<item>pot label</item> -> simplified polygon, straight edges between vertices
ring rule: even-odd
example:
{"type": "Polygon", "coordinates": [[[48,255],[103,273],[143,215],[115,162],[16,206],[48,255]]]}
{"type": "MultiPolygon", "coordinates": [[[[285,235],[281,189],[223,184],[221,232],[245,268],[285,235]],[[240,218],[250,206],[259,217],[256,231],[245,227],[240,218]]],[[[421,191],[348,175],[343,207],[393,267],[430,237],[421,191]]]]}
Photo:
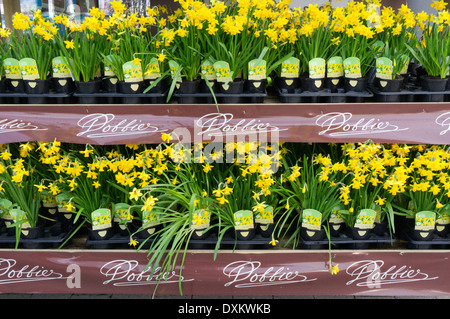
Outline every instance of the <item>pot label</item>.
{"type": "Polygon", "coordinates": [[[324,59],[320,58],[315,58],[309,61],[309,77],[312,78],[324,78],[325,76],[325,70],[326,72],[325,65],[326,63],[324,59]]]}
{"type": "Polygon", "coordinates": [[[193,212],[192,215],[191,229],[203,229],[209,227],[210,223],[210,219],[211,215],[210,211],[209,211],[205,209],[198,209],[193,212]]]}
{"type": "Polygon", "coordinates": [[[359,58],[355,57],[350,57],[344,60],[344,73],[346,78],[360,78],[362,77],[361,73],[360,62],[359,58]]]}
{"type": "Polygon", "coordinates": [[[144,78],[144,79],[148,79],[153,80],[158,78],[161,77],[160,69],[158,60],[156,59],[158,58],[152,58],[148,64],[147,64],[145,73],[144,78]]]}
{"type": "MultiPolygon", "coordinates": [[[[179,64],[175,61],[173,60],[171,60],[168,62],[172,78],[173,80],[176,75],[178,71],[180,68],[179,64]]],[[[181,79],[181,74],[179,74],[179,75],[176,81],[177,81],[176,86],[178,88],[182,80],[181,79]]]]}
{"type": "Polygon", "coordinates": [[[302,227],[312,230],[319,230],[321,229],[322,217],[322,213],[314,209],[304,209],[302,213],[302,227]]]}
{"type": "Polygon", "coordinates": [[[235,229],[240,230],[246,230],[254,228],[253,219],[253,214],[251,210],[241,210],[234,213],[234,215],[235,229]]]}
{"type": "Polygon", "coordinates": [[[36,62],[34,59],[28,58],[24,58],[19,61],[22,77],[25,80],[35,80],[39,79],[39,74],[36,62]]]}
{"type": "Polygon", "coordinates": [[[123,69],[125,82],[139,82],[143,81],[143,77],[141,64],[139,63],[136,64],[134,61],[129,61],[125,63],[124,63],[122,67],[123,69]]]}
{"type": "Polygon", "coordinates": [[[392,79],[393,67],[393,63],[390,59],[383,57],[376,59],[376,77],[380,79],[390,80],[392,79]]]}
{"type": "Polygon", "coordinates": [[[435,212],[429,211],[422,211],[415,214],[415,230],[424,230],[426,231],[431,230],[435,228],[435,224],[436,216],[435,212]]]}
{"type": "Polygon", "coordinates": [[[292,78],[298,78],[299,76],[299,66],[300,62],[299,59],[298,59],[294,57],[290,57],[282,62],[281,67],[281,77],[292,78]]]}
{"type": "Polygon", "coordinates": [[[343,61],[342,57],[338,56],[337,56],[330,58],[327,63],[327,77],[330,78],[340,77],[344,76],[344,70],[343,61]]]}
{"type": "Polygon", "coordinates": [[[400,73],[401,75],[406,74],[408,73],[408,69],[410,62],[410,57],[405,55],[404,55],[401,60],[403,64],[402,63],[402,67],[400,73]]]}
{"type": "Polygon", "coordinates": [[[31,227],[27,219],[27,215],[26,214],[23,210],[15,208],[10,210],[10,215],[15,223],[21,223],[21,227],[24,228],[29,228],[31,227]]]}
{"type": "Polygon", "coordinates": [[[117,55],[111,54],[107,56],[105,56],[104,61],[104,76],[107,77],[112,77],[116,76],[115,72],[114,71],[114,65],[118,60],[119,62],[119,58],[117,55]]]}
{"type": "Polygon", "coordinates": [[[231,78],[232,74],[228,63],[224,61],[218,61],[213,64],[214,68],[218,82],[227,82],[231,81],[231,78]]]}
{"type": "Polygon", "coordinates": [[[206,60],[202,63],[201,67],[201,71],[203,75],[208,81],[212,81],[216,80],[216,74],[213,63],[211,61],[207,60],[206,60]]]}
{"type": "Polygon", "coordinates": [[[52,59],[52,76],[55,78],[70,78],[72,77],[66,58],[61,56],[59,56],[52,59]]]}
{"type": "Polygon", "coordinates": [[[262,80],[266,78],[266,61],[257,59],[254,59],[248,63],[248,79],[251,80],[262,80]],[[258,60],[259,60],[259,64],[258,61],[258,60]]]}
{"type": "Polygon", "coordinates": [[[255,214],[255,222],[258,223],[265,224],[269,224],[273,223],[273,207],[268,205],[264,205],[264,207],[262,210],[258,210],[255,214]]]}
{"type": "Polygon", "coordinates": [[[160,211],[155,209],[150,210],[152,211],[144,210],[142,213],[142,222],[143,228],[152,227],[160,224],[160,211]]]}
{"type": "Polygon", "coordinates": [[[110,210],[105,208],[100,208],[102,209],[98,209],[91,213],[92,227],[93,230],[99,230],[108,228],[112,227],[111,212],[110,210]]]}
{"type": "Polygon", "coordinates": [[[5,75],[7,79],[22,79],[22,74],[20,69],[20,65],[18,60],[13,58],[5,58],[4,63],[5,75]]]}
{"type": "Polygon", "coordinates": [[[0,216],[10,215],[9,214],[9,213],[12,207],[12,202],[6,199],[0,199],[0,216]]]}
{"type": "Polygon", "coordinates": [[[130,212],[130,205],[125,203],[118,203],[114,205],[114,221],[119,223],[122,222],[126,221],[127,222],[131,222],[132,218],[132,216],[130,212]]]}
{"type": "Polygon", "coordinates": [[[355,228],[364,229],[370,229],[374,227],[374,224],[376,213],[374,210],[370,209],[362,209],[358,214],[356,218],[355,224],[355,228]]]}
{"type": "Polygon", "coordinates": [[[333,209],[330,215],[330,217],[329,221],[333,223],[344,223],[344,220],[342,216],[341,208],[340,207],[336,207],[338,208],[333,209]]]}

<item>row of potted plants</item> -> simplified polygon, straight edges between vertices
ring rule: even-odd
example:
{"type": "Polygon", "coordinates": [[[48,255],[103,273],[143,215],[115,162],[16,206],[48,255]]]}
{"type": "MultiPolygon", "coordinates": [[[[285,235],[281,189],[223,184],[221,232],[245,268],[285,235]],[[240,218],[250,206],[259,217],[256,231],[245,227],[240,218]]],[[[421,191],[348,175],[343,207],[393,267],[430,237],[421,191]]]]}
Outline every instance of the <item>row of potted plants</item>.
{"type": "Polygon", "coordinates": [[[105,243],[116,234],[138,250],[149,249],[149,266],[167,271],[185,254],[190,244],[214,238],[215,259],[223,243],[251,242],[257,235],[267,244],[276,245],[279,241],[286,247],[299,248],[303,242],[326,240],[330,244],[344,232],[346,236],[356,241],[364,241],[374,233],[392,238],[400,229],[416,239],[430,241],[434,235],[448,241],[450,183],[448,147],[435,145],[408,145],[364,143],[356,144],[288,144],[260,145],[256,143],[199,144],[189,145],[168,142],[174,137],[163,133],[164,144],[156,145],[97,146],[60,143],[56,141],[7,144],[2,146],[0,171],[1,211],[5,229],[15,229],[16,245],[30,238],[34,231],[43,232],[41,224],[63,220],[72,224],[68,228],[73,236],[81,229],[88,229],[88,239],[96,244],[105,243]],[[396,223],[397,218],[404,218],[404,222],[396,223]]]}
{"type": "Polygon", "coordinates": [[[43,220],[51,221],[57,218],[42,211],[41,203],[47,208],[59,206],[59,211],[89,225],[91,229],[90,238],[106,239],[114,233],[113,225],[128,238],[136,238],[141,230],[146,229],[151,231],[139,234],[140,239],[167,232],[169,228],[160,225],[174,225],[170,236],[180,236],[180,242],[188,237],[201,238],[214,228],[219,239],[235,230],[235,239],[244,240],[253,238],[256,231],[268,240],[283,239],[287,245],[299,246],[301,237],[313,240],[332,234],[345,224],[349,230],[355,228],[349,236],[359,239],[367,238],[371,231],[385,224],[383,232],[395,232],[394,215],[412,217],[421,236],[434,230],[448,224],[450,178],[448,174],[449,157],[447,147],[416,145],[388,145],[371,143],[355,144],[320,145],[293,144],[269,147],[270,153],[261,153],[262,147],[252,142],[211,146],[200,144],[185,148],[178,144],[138,145],[100,147],[54,143],[25,143],[4,145],[1,153],[0,180],[3,218],[22,230],[34,228],[43,220]],[[426,219],[432,223],[421,223],[426,219]]]}
{"type": "Polygon", "coordinates": [[[380,1],[350,2],[344,7],[333,7],[330,2],[321,8],[311,4],[303,9],[290,7],[290,1],[237,1],[204,3],[200,1],[179,1],[180,7],[172,13],[161,7],[148,7],[145,13],[140,14],[128,12],[121,0],[115,0],[110,3],[114,13],[108,17],[98,8],[91,8],[90,15],[80,25],[63,15],[57,15],[51,20],[43,17],[39,10],[30,18],[18,12],[13,17],[13,30],[1,29],[1,65],[8,89],[14,92],[22,89],[29,93],[49,92],[49,78],[53,79],[53,89],[58,92],[68,89],[75,83],[76,90],[83,94],[98,93],[103,84],[103,91],[137,94],[161,87],[169,91],[168,100],[175,89],[180,94],[193,94],[199,91],[199,81],[204,80],[204,92],[217,93],[242,93],[246,84],[246,92],[263,92],[269,81],[279,86],[286,85],[288,91],[320,91],[327,81],[331,91],[343,87],[347,91],[364,90],[367,86],[369,69],[376,67],[376,87],[384,91],[394,82],[398,91],[411,61],[421,66],[424,90],[445,90],[445,85],[426,84],[425,79],[431,76],[435,82],[448,76],[449,14],[444,1],[433,1],[432,6],[436,14],[414,13],[404,4],[396,12],[390,7],[381,7],[380,1]]]}

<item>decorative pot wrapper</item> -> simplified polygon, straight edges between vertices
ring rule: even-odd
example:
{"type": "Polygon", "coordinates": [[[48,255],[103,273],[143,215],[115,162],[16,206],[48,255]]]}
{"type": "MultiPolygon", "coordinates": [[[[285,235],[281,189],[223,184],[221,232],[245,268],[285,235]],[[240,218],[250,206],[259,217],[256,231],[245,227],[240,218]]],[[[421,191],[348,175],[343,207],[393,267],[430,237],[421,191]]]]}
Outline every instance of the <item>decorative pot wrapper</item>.
{"type": "Polygon", "coordinates": [[[342,216],[342,211],[341,213],[342,208],[340,206],[336,206],[338,207],[333,208],[331,214],[330,212],[329,222],[332,223],[337,224],[341,224],[345,222],[344,218],[342,216]]]}
{"type": "Polygon", "coordinates": [[[344,60],[344,73],[346,78],[361,78],[362,76],[361,74],[360,59],[356,57],[350,57],[344,60]]]}
{"type": "Polygon", "coordinates": [[[55,78],[63,79],[64,78],[72,78],[72,74],[68,66],[67,59],[62,56],[58,56],[52,59],[52,76],[55,78]]]}
{"type": "Polygon", "coordinates": [[[41,193],[41,197],[42,205],[47,208],[56,208],[57,206],[57,201],[56,196],[51,194],[51,193],[44,191],[41,193]]]}
{"type": "Polygon", "coordinates": [[[435,227],[436,217],[436,213],[432,211],[421,211],[415,214],[415,225],[414,229],[416,230],[425,231],[433,230],[435,227]]]}
{"type": "Polygon", "coordinates": [[[281,67],[281,77],[290,78],[298,78],[299,76],[299,70],[300,60],[294,57],[290,57],[282,62],[281,67]]]}
{"type": "Polygon", "coordinates": [[[157,79],[157,78],[161,77],[159,62],[158,62],[157,58],[152,58],[148,64],[147,63],[146,69],[144,75],[144,79],[153,80],[157,79]]]}
{"type": "MultiPolygon", "coordinates": [[[[14,80],[18,80],[22,79],[22,74],[20,69],[20,65],[18,60],[13,58],[6,58],[4,61],[5,76],[7,79],[14,80]]],[[[12,81],[13,86],[14,85],[14,81],[12,81]]],[[[17,83],[16,87],[19,84],[17,83]]]]}
{"type": "Polygon", "coordinates": [[[253,229],[254,227],[253,218],[253,214],[251,210],[240,210],[234,213],[235,229],[238,230],[246,230],[253,229]]]}
{"type": "Polygon", "coordinates": [[[128,223],[132,221],[132,216],[130,213],[130,205],[125,203],[117,203],[113,205],[114,209],[113,213],[115,222],[120,223],[125,221],[128,223]]]}
{"type": "Polygon", "coordinates": [[[364,229],[372,229],[374,226],[375,218],[376,214],[375,210],[371,209],[363,209],[362,208],[356,217],[355,225],[354,226],[355,228],[364,229]]]}
{"type": "Polygon", "coordinates": [[[309,61],[309,77],[315,79],[321,79],[325,77],[325,74],[326,70],[325,65],[326,63],[324,59],[320,58],[315,58],[309,61]]]}
{"type": "Polygon", "coordinates": [[[197,209],[199,210],[195,210],[192,214],[192,218],[191,229],[204,229],[209,227],[210,223],[211,212],[209,210],[205,209],[197,209]]]}
{"type": "Polygon", "coordinates": [[[202,63],[201,68],[201,72],[205,78],[209,81],[213,81],[217,79],[216,74],[214,67],[214,65],[211,61],[207,60],[206,60],[202,63]]]}
{"type": "Polygon", "coordinates": [[[273,223],[273,207],[268,205],[267,205],[264,206],[264,211],[260,211],[258,210],[255,215],[255,222],[261,224],[269,224],[273,223]]]}
{"type": "MultiPolygon", "coordinates": [[[[385,57],[381,57],[376,59],[376,77],[380,79],[389,80],[393,79],[392,78],[393,66],[393,61],[385,57]]],[[[383,87],[384,82],[384,86],[388,83],[384,81],[380,81],[380,83],[383,87]]]]}
{"type": "Polygon", "coordinates": [[[314,209],[304,209],[302,213],[302,227],[303,227],[309,230],[319,230],[321,229],[322,217],[322,213],[314,209]]]}
{"type": "Polygon", "coordinates": [[[229,66],[228,62],[224,61],[218,61],[213,64],[216,75],[217,81],[219,82],[226,83],[231,81],[232,73],[229,66]]]}
{"type": "MultiPolygon", "coordinates": [[[[173,79],[174,79],[177,73],[180,68],[180,66],[177,62],[173,60],[169,60],[168,62],[172,78],[173,79]]],[[[176,88],[179,88],[181,81],[182,81],[180,73],[178,77],[176,80],[176,88]]]]}
{"type": "Polygon", "coordinates": [[[21,69],[22,77],[25,80],[35,80],[39,79],[39,70],[38,72],[37,64],[35,60],[30,58],[24,58],[19,61],[20,69],[21,69]]]}
{"type": "Polygon", "coordinates": [[[96,210],[91,213],[92,225],[92,229],[95,230],[99,230],[106,229],[112,227],[111,212],[109,209],[103,208],[101,208],[96,210]]]}
{"type": "Polygon", "coordinates": [[[14,208],[10,210],[10,214],[12,218],[15,223],[22,222],[21,228],[31,228],[31,226],[28,221],[27,218],[26,213],[22,210],[18,208],[14,208]]]}
{"type": "Polygon", "coordinates": [[[125,82],[141,82],[143,81],[143,77],[142,68],[140,63],[136,64],[135,63],[134,61],[129,61],[125,63],[124,63],[122,67],[124,75],[124,78],[125,82]]]}
{"type": "Polygon", "coordinates": [[[344,76],[344,68],[343,61],[342,57],[338,56],[336,56],[330,58],[327,63],[327,77],[330,78],[336,78],[344,76]]]}
{"type": "Polygon", "coordinates": [[[12,209],[12,202],[7,199],[3,199],[0,199],[0,217],[5,220],[12,220],[12,218],[10,214],[10,210],[12,209]]]}
{"type": "Polygon", "coordinates": [[[253,59],[255,60],[251,60],[248,64],[248,79],[251,80],[255,81],[262,80],[266,78],[266,62],[265,60],[253,59]]]}

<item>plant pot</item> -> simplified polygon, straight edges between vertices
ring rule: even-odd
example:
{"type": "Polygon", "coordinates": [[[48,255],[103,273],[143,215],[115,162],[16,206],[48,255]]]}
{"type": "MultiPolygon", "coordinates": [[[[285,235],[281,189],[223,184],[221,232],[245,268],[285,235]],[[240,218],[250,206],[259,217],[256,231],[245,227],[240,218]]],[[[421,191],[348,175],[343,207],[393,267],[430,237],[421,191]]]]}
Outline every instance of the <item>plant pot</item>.
{"type": "Polygon", "coordinates": [[[179,94],[195,94],[199,92],[200,80],[198,79],[191,81],[183,81],[179,83],[179,86],[177,90],[179,94]]]}
{"type": "Polygon", "coordinates": [[[355,240],[367,240],[371,235],[371,233],[372,229],[364,229],[356,227],[347,227],[348,233],[351,238],[355,240]]]}
{"type": "Polygon", "coordinates": [[[6,80],[7,88],[8,90],[13,93],[23,93],[24,91],[23,79],[8,79],[6,80]]]}
{"type": "Polygon", "coordinates": [[[357,92],[362,92],[367,90],[368,84],[368,78],[364,77],[360,78],[345,78],[344,81],[344,88],[346,92],[352,92],[350,91],[357,92]]]}
{"type": "Polygon", "coordinates": [[[325,78],[320,78],[316,79],[314,78],[305,77],[301,78],[301,86],[303,91],[312,92],[317,92],[322,91],[325,86],[325,78]]]}
{"type": "Polygon", "coordinates": [[[447,237],[450,231],[450,224],[448,223],[444,223],[441,219],[437,219],[436,221],[435,228],[435,232],[438,236],[443,237],[447,237]]]}
{"type": "MultiPolygon", "coordinates": [[[[102,84],[101,80],[97,79],[96,80],[85,82],[79,81],[75,81],[75,85],[77,93],[81,95],[85,95],[97,94],[101,91],[102,85],[102,84]]],[[[82,104],[94,104],[98,102],[97,96],[79,96],[79,103],[82,104]]]]}
{"type": "Polygon", "coordinates": [[[252,240],[255,236],[255,228],[251,228],[249,229],[236,229],[236,239],[242,241],[252,240]]]}
{"type": "Polygon", "coordinates": [[[376,222],[374,223],[374,227],[372,230],[373,233],[379,236],[384,236],[389,230],[388,223],[387,221],[383,221],[381,222],[376,222]]]}
{"type": "Polygon", "coordinates": [[[45,94],[49,93],[50,89],[50,79],[43,80],[37,79],[39,80],[24,80],[24,89],[25,93],[30,94],[45,94]]]}
{"type": "Polygon", "coordinates": [[[322,226],[320,230],[315,230],[304,228],[306,227],[302,227],[300,233],[301,231],[301,234],[302,238],[308,241],[320,241],[324,239],[326,235],[326,233],[323,227],[322,226]]]}
{"type": "Polygon", "coordinates": [[[262,237],[266,238],[270,238],[272,235],[275,227],[274,223],[264,224],[260,223],[256,223],[256,233],[261,235],[262,237]]]}
{"type": "MultiPolygon", "coordinates": [[[[169,88],[168,80],[165,78],[161,80],[160,80],[155,86],[145,93],[151,93],[149,94],[156,93],[162,93],[166,92],[169,88]]],[[[155,80],[146,79],[145,81],[144,79],[144,90],[152,84],[155,80]]]]}
{"type": "Polygon", "coordinates": [[[301,83],[300,78],[294,78],[276,77],[274,81],[276,85],[279,89],[282,92],[291,93],[295,93],[300,89],[300,85],[301,83]]]}
{"type": "Polygon", "coordinates": [[[341,90],[344,86],[344,77],[337,77],[333,78],[326,78],[325,83],[325,88],[330,89],[330,92],[333,93],[337,93],[340,88],[341,90]]]}
{"type": "Polygon", "coordinates": [[[74,88],[75,88],[74,81],[70,78],[52,78],[51,81],[51,86],[53,89],[55,93],[69,93],[73,92],[74,88]]]}
{"type": "Polygon", "coordinates": [[[41,238],[44,236],[45,232],[45,223],[43,222],[38,222],[36,226],[34,227],[30,227],[28,228],[22,227],[21,230],[20,238],[25,239],[36,239],[41,238]]]}
{"type": "Polygon", "coordinates": [[[119,91],[119,93],[126,94],[139,94],[143,93],[144,87],[144,83],[143,81],[139,82],[131,82],[119,81],[119,87],[118,85],[119,91]]]}
{"type": "Polygon", "coordinates": [[[101,229],[97,229],[95,230],[91,228],[89,228],[89,239],[94,240],[107,240],[111,238],[113,236],[114,232],[114,228],[112,226],[110,227],[101,229]]]}
{"type": "Polygon", "coordinates": [[[339,237],[344,231],[346,226],[344,222],[329,222],[330,230],[330,235],[333,237],[339,237]]]}
{"type": "Polygon", "coordinates": [[[375,88],[381,92],[398,92],[402,89],[403,83],[403,77],[399,77],[399,78],[387,80],[385,79],[375,78],[374,80],[374,84],[375,88]]]}
{"type": "Polygon", "coordinates": [[[266,79],[261,79],[263,80],[246,80],[244,84],[244,92],[247,93],[263,93],[266,91],[267,83],[268,83],[266,79]]]}
{"type": "Polygon", "coordinates": [[[446,78],[443,79],[439,77],[422,76],[420,80],[421,85],[423,91],[438,92],[445,91],[447,86],[448,79],[446,78]]]}
{"type": "Polygon", "coordinates": [[[104,92],[109,93],[117,93],[118,91],[118,81],[117,77],[110,77],[106,78],[103,78],[102,81],[103,88],[104,92]]]}
{"type": "Polygon", "coordinates": [[[192,232],[191,239],[198,240],[203,240],[207,238],[209,236],[210,232],[210,231],[206,229],[210,227],[208,225],[208,227],[196,229],[192,232]]]}
{"type": "Polygon", "coordinates": [[[435,231],[435,229],[423,230],[419,230],[415,229],[415,227],[409,223],[407,223],[406,226],[406,231],[407,233],[413,240],[418,241],[428,241],[432,239],[435,231]]]}
{"type": "Polygon", "coordinates": [[[242,79],[235,79],[234,81],[227,83],[229,84],[219,83],[219,88],[221,93],[226,94],[242,94],[244,90],[244,85],[245,81],[242,79]]]}

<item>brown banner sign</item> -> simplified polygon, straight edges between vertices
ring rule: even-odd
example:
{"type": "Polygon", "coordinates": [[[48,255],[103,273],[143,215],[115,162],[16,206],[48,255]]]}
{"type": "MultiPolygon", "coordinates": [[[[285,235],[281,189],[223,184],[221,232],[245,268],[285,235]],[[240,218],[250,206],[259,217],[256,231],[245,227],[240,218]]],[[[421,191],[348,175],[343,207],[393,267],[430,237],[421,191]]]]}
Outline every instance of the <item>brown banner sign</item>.
{"type": "Polygon", "coordinates": [[[328,264],[328,251],[289,251],[283,250],[257,251],[221,251],[214,262],[212,251],[188,251],[185,263],[181,271],[179,267],[165,274],[157,272],[151,277],[147,269],[147,253],[122,250],[0,250],[0,293],[33,293],[152,294],[156,283],[161,280],[156,293],[160,295],[168,295],[179,294],[179,281],[184,295],[256,295],[368,295],[404,296],[450,295],[450,251],[406,251],[398,250],[332,251],[332,265],[337,265],[340,271],[332,276],[328,264]]]}
{"type": "Polygon", "coordinates": [[[225,104],[218,107],[214,105],[186,105],[180,104],[146,105],[0,105],[0,143],[32,141],[51,141],[55,139],[63,142],[99,144],[152,144],[161,142],[161,133],[174,133],[179,139],[186,142],[225,142],[242,138],[272,141],[301,142],[363,142],[370,139],[376,142],[389,143],[449,144],[450,139],[450,103],[355,103],[350,104],[225,104]]]}

